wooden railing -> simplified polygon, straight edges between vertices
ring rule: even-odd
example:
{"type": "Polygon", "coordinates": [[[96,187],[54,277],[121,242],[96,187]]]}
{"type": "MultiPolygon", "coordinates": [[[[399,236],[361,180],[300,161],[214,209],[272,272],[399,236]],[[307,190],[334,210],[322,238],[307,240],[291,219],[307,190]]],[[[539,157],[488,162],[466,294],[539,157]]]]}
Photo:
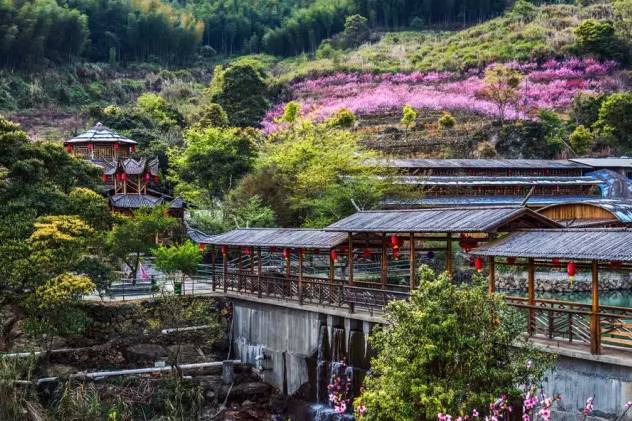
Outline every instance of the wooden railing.
{"type": "MultiPolygon", "coordinates": [[[[301,303],[323,305],[349,309],[352,313],[357,308],[371,311],[380,310],[390,301],[398,299],[407,299],[411,293],[407,285],[381,284],[377,282],[357,281],[351,286],[338,279],[332,280],[325,278],[291,275],[276,273],[266,273],[259,276],[253,272],[220,271],[204,273],[196,282],[201,281],[211,285],[214,291],[234,292],[259,297],[273,298],[301,303]]],[[[526,327],[526,333],[531,336],[572,343],[590,345],[593,352],[600,353],[602,344],[632,350],[632,308],[600,306],[598,313],[593,314],[591,305],[573,302],[544,299],[535,299],[531,304],[527,297],[506,296],[505,300],[511,306],[520,310],[526,327]]]]}
{"type": "Polygon", "coordinates": [[[540,335],[546,338],[578,343],[590,344],[593,353],[601,353],[602,344],[632,350],[632,308],[605,306],[599,306],[599,311],[593,314],[591,305],[573,302],[542,299],[537,299],[530,305],[528,298],[508,296],[506,300],[510,305],[523,310],[528,334],[532,336],[540,335]]]}
{"type": "Polygon", "coordinates": [[[260,276],[251,272],[229,272],[217,271],[213,274],[205,274],[205,277],[210,277],[212,289],[216,291],[234,292],[261,297],[282,299],[302,303],[324,305],[336,307],[348,307],[352,312],[357,308],[363,308],[371,311],[380,310],[391,300],[408,298],[409,294],[408,288],[404,288],[400,286],[380,288],[381,284],[370,282],[352,286],[344,284],[341,280],[330,280],[326,278],[289,276],[281,274],[264,274],[260,276]]]}

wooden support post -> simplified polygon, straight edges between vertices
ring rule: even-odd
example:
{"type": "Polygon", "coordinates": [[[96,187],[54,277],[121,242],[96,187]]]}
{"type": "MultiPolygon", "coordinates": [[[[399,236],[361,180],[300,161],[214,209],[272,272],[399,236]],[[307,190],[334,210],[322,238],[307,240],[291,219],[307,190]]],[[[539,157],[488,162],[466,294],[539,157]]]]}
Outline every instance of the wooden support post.
{"type": "Polygon", "coordinates": [[[598,262],[594,259],[592,262],[592,284],[591,288],[592,296],[591,321],[591,354],[601,354],[601,335],[599,311],[599,289],[598,262]]]}
{"type": "Polygon", "coordinates": [[[257,283],[258,297],[262,297],[262,270],[261,251],[261,247],[257,248],[257,283]]]}
{"type": "MultiPolygon", "coordinates": [[[[349,286],[353,287],[354,283],[353,272],[354,272],[353,251],[353,241],[352,234],[350,231],[348,234],[348,257],[349,279],[349,286]]],[[[354,302],[349,303],[350,312],[353,313],[354,311],[354,302]]],[[[351,295],[354,296],[354,294],[351,295]]]]}
{"type": "Polygon", "coordinates": [[[216,291],[216,252],[214,244],[211,248],[211,268],[212,274],[211,272],[212,286],[212,291],[216,291]]]}
{"type": "Polygon", "coordinates": [[[228,286],[228,272],[228,266],[229,250],[227,247],[226,254],[227,255],[223,255],[223,288],[225,293],[227,292],[228,286]]]}
{"type": "Polygon", "coordinates": [[[332,249],[330,249],[329,252],[329,270],[328,277],[330,289],[329,290],[330,294],[329,295],[330,303],[332,304],[336,304],[333,302],[334,292],[334,281],[335,267],[335,263],[331,255],[332,249]]]}
{"type": "Polygon", "coordinates": [[[410,268],[410,288],[412,292],[416,287],[416,260],[415,239],[414,234],[415,233],[411,232],[409,242],[410,240],[409,254],[410,254],[409,258],[410,268]]]}
{"type": "Polygon", "coordinates": [[[382,233],[381,256],[381,275],[380,277],[382,290],[385,288],[388,281],[388,261],[386,241],[386,233],[382,233]]]}
{"type": "Polygon", "coordinates": [[[283,290],[285,291],[284,293],[287,297],[291,297],[292,293],[291,288],[292,290],[291,281],[291,251],[288,247],[288,257],[286,261],[286,275],[287,281],[283,290]]]}
{"type": "MultiPolygon", "coordinates": [[[[534,263],[534,259],[529,257],[528,262],[528,302],[529,306],[535,306],[535,294],[534,263]]],[[[528,333],[531,337],[535,332],[535,308],[529,308],[528,329],[528,333]]]]}
{"type": "Polygon", "coordinates": [[[242,281],[243,261],[242,251],[241,247],[238,247],[238,291],[241,291],[242,287],[242,281]]]}
{"type": "Polygon", "coordinates": [[[446,272],[447,270],[449,276],[452,277],[453,273],[453,267],[452,246],[452,234],[448,232],[446,242],[446,272]]]}
{"type": "Polygon", "coordinates": [[[489,270],[488,291],[491,296],[495,291],[495,260],[494,256],[489,256],[488,259],[489,270]]]}
{"type": "Polygon", "coordinates": [[[299,269],[298,278],[298,294],[299,304],[303,305],[303,296],[302,292],[303,288],[303,249],[299,249],[298,252],[298,271],[299,269]]]}

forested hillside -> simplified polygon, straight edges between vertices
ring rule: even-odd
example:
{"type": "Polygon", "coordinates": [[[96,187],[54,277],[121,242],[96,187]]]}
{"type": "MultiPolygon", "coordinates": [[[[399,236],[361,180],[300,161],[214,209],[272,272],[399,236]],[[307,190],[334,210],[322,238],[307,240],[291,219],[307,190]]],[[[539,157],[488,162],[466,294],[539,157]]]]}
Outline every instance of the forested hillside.
{"type": "Polygon", "coordinates": [[[228,54],[263,52],[281,55],[289,55],[314,51],[323,39],[328,38],[341,31],[347,16],[358,14],[367,17],[370,26],[388,30],[412,26],[418,28],[434,24],[465,24],[479,21],[501,13],[507,5],[507,0],[483,1],[394,0],[386,1],[346,0],[266,0],[262,1],[228,0],[195,0],[170,2],[158,0],[68,0],[29,0],[25,1],[1,0],[0,5],[0,65],[11,68],[31,68],[45,64],[49,60],[55,62],[66,62],[80,58],[96,61],[125,62],[152,58],[167,63],[191,61],[195,54],[209,56],[215,53],[228,54]]]}

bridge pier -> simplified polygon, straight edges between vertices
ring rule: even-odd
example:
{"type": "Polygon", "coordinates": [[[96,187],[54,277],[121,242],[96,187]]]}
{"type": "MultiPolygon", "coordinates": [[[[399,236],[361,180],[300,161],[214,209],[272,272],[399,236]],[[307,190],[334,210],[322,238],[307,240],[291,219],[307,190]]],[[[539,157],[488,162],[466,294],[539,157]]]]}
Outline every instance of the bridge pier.
{"type": "Polygon", "coordinates": [[[300,391],[315,400],[318,396],[318,382],[329,381],[329,376],[322,372],[324,366],[329,367],[344,360],[353,369],[354,385],[358,387],[368,367],[369,358],[367,343],[368,336],[378,319],[367,314],[357,313],[350,314],[344,309],[322,307],[294,308],[282,302],[266,302],[261,300],[233,299],[233,343],[236,357],[258,369],[264,381],[268,382],[286,394],[292,395],[300,391]]]}

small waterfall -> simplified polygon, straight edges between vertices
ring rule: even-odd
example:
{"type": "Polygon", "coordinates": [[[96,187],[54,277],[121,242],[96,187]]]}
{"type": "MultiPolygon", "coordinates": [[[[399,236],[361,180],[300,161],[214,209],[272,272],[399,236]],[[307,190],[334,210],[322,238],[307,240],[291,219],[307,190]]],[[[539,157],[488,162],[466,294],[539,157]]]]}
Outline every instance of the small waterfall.
{"type": "Polygon", "coordinates": [[[328,373],[329,375],[328,365],[330,350],[327,325],[324,325],[320,327],[317,355],[316,382],[316,402],[320,404],[328,402],[327,386],[329,381],[328,373]]]}
{"type": "Polygon", "coordinates": [[[345,331],[344,328],[338,328],[334,327],[332,335],[332,342],[331,361],[342,361],[345,359],[346,355],[345,331]]]}
{"type": "Polygon", "coordinates": [[[316,404],[311,406],[311,420],[316,421],[348,421],[355,420],[350,406],[357,387],[356,382],[361,382],[364,376],[361,369],[358,377],[353,365],[357,364],[360,368],[366,361],[363,331],[349,331],[349,344],[346,343],[346,333],[344,328],[333,327],[331,338],[329,338],[327,326],[321,326],[319,334],[319,342],[317,351],[316,380],[316,404]],[[348,412],[344,414],[337,413],[329,399],[328,384],[333,383],[336,378],[340,378],[345,383],[350,385],[349,395],[348,412]],[[347,344],[351,348],[349,354],[347,350],[347,344]],[[349,365],[345,362],[349,361],[349,365]]]}

